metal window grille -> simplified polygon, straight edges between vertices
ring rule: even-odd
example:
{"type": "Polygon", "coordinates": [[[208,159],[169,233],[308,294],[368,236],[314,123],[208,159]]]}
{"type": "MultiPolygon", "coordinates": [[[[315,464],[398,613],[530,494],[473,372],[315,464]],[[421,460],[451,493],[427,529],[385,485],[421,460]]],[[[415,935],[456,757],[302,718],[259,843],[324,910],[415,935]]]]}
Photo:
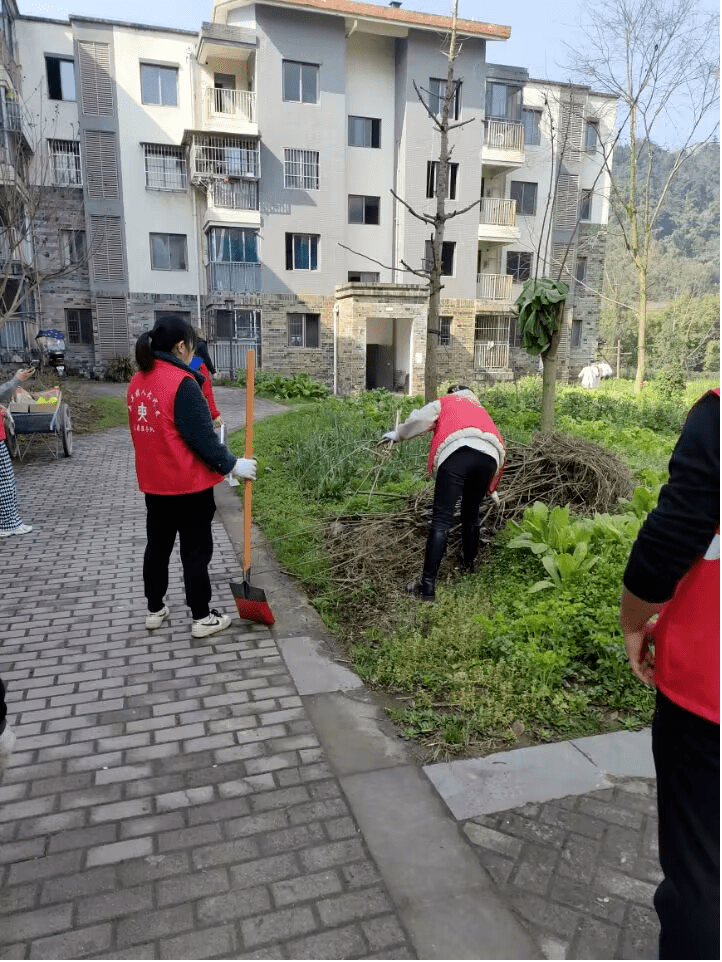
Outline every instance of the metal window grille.
{"type": "Polygon", "coordinates": [[[451,330],[452,316],[439,316],[439,346],[449,346],[451,343],[451,330]]]}
{"type": "Polygon", "coordinates": [[[311,190],[319,190],[319,152],[301,149],[285,148],[284,153],[284,187],[311,190]]]}
{"type": "Polygon", "coordinates": [[[194,176],[207,177],[260,178],[260,154],[258,142],[252,138],[200,135],[194,137],[191,150],[191,169],[194,176]]]}
{"type": "Polygon", "coordinates": [[[55,186],[82,186],[82,172],[80,156],[80,142],[63,140],[48,140],[53,172],[53,181],[55,186]]]}
{"type": "Polygon", "coordinates": [[[92,311],[89,309],[66,309],[65,312],[67,334],[69,343],[74,344],[93,344],[92,311]]]}
{"type": "Polygon", "coordinates": [[[476,315],[475,322],[474,365],[475,369],[496,370],[502,370],[509,367],[509,351],[512,317],[507,315],[483,314],[476,315]]]}
{"type": "Polygon", "coordinates": [[[212,185],[211,196],[213,206],[224,208],[247,210],[259,210],[259,197],[258,182],[250,180],[230,181],[214,180],[212,185]]]}
{"type": "Polygon", "coordinates": [[[146,189],[176,191],[185,190],[187,185],[187,165],[184,150],[180,147],[171,145],[153,144],[144,144],[146,189]]]}

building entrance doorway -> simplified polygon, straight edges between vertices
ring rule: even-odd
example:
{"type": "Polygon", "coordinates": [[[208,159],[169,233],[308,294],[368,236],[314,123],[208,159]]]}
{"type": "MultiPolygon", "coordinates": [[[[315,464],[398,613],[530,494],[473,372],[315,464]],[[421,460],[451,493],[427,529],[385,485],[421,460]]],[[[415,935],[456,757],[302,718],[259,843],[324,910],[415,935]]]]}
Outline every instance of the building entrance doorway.
{"type": "Polygon", "coordinates": [[[411,338],[411,321],[404,319],[383,317],[366,319],[366,389],[384,388],[390,391],[408,394],[410,386],[411,338]]]}

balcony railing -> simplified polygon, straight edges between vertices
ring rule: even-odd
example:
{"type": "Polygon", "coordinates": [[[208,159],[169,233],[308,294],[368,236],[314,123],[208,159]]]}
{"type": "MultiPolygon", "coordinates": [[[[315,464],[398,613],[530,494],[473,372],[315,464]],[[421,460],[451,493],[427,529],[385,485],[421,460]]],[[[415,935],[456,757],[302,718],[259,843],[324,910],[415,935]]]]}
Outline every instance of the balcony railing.
{"type": "Polygon", "coordinates": [[[508,226],[512,227],[516,225],[516,201],[508,199],[486,197],[482,199],[480,210],[480,223],[489,224],[500,226],[508,226]]]}
{"type": "Polygon", "coordinates": [[[260,291],[260,263],[210,262],[207,266],[207,279],[209,291],[216,293],[228,291],[241,293],[256,292],[260,291]]]}
{"type": "Polygon", "coordinates": [[[252,123],[256,123],[256,96],[255,91],[213,88],[208,87],[205,91],[205,119],[218,118],[234,118],[252,123]]]}
{"type": "Polygon", "coordinates": [[[214,207],[241,210],[259,210],[259,197],[258,182],[254,180],[242,180],[227,182],[220,180],[214,180],[211,187],[210,200],[214,207]]]}
{"type": "Polygon", "coordinates": [[[0,351],[22,352],[28,348],[30,343],[29,330],[37,324],[37,320],[34,314],[17,313],[10,317],[0,317],[0,351]]]}
{"type": "Polygon", "coordinates": [[[485,146],[489,148],[516,151],[524,151],[524,125],[517,122],[501,120],[488,120],[486,124],[485,146]]]}
{"type": "Polygon", "coordinates": [[[511,300],[512,292],[512,276],[508,274],[477,274],[476,298],[480,300],[511,300]]]}
{"type": "Polygon", "coordinates": [[[497,371],[509,369],[509,343],[500,341],[498,342],[492,341],[480,342],[476,341],[474,345],[474,367],[476,370],[497,371]]]}
{"type": "Polygon", "coordinates": [[[209,136],[194,138],[191,148],[191,173],[193,177],[209,177],[256,178],[260,177],[260,152],[257,141],[249,138],[229,138],[209,136]]]}

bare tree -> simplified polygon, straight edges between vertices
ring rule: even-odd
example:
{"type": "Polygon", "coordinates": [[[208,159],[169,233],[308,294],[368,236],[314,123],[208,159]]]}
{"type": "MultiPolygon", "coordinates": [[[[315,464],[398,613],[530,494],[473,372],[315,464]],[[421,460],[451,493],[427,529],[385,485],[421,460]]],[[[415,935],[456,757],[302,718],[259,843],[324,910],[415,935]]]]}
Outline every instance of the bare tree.
{"type": "Polygon", "coordinates": [[[588,42],[576,48],[569,47],[572,71],[598,89],[616,95],[624,107],[619,131],[628,142],[630,154],[629,173],[623,182],[615,178],[609,161],[615,212],[636,274],[636,300],[638,355],[635,391],[640,392],[645,377],[648,285],[650,251],[660,210],[674,178],[685,160],[716,136],[720,124],[712,117],[719,98],[718,16],[701,12],[698,0],[597,0],[586,7],[587,24],[582,28],[588,42]],[[678,153],[662,184],[654,186],[654,137],[661,137],[663,123],[675,130],[678,153]]]}

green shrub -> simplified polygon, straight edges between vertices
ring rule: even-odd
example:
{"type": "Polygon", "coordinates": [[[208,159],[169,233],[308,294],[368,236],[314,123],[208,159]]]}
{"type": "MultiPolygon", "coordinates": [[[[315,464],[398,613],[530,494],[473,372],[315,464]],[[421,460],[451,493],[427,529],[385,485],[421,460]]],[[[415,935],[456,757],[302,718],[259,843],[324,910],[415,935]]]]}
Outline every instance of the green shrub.
{"type": "MultiPolygon", "coordinates": [[[[328,397],[331,392],[326,384],[313,380],[307,373],[299,373],[291,376],[287,376],[259,369],[255,374],[255,392],[257,396],[281,400],[296,399],[316,400],[328,397]]],[[[236,376],[236,383],[241,386],[246,386],[246,369],[240,369],[236,376]]]]}
{"type": "Polygon", "coordinates": [[[108,381],[124,383],[129,382],[137,369],[134,360],[128,356],[118,355],[110,360],[107,364],[105,376],[108,381]]]}

